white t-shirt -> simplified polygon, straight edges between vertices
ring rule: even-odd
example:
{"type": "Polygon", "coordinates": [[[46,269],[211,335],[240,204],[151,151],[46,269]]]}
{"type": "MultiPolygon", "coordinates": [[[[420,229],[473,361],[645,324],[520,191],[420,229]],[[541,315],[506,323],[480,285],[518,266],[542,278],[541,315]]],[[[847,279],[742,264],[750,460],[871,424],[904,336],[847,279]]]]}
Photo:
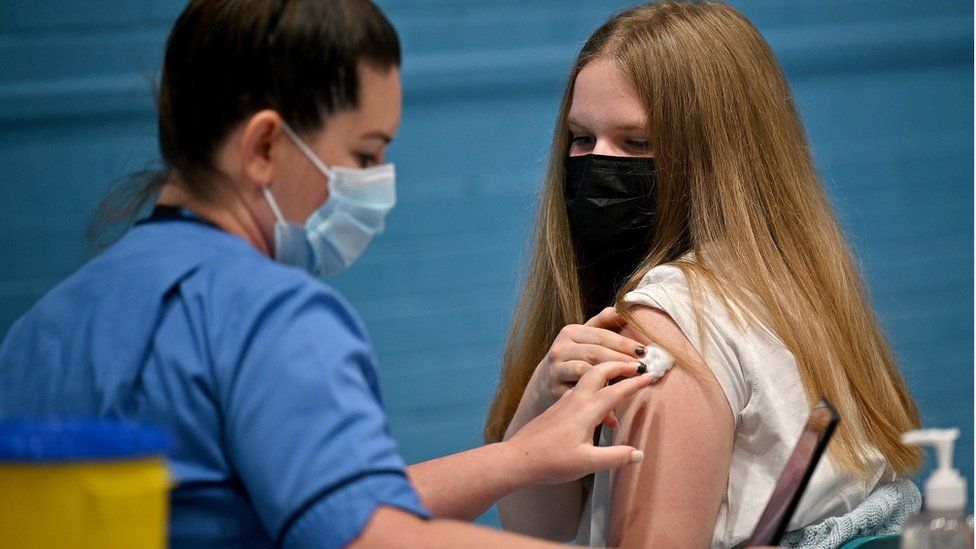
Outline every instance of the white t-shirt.
{"type": "MultiPolygon", "coordinates": [[[[727,490],[722,502],[712,539],[712,548],[735,547],[750,536],[799,437],[809,413],[810,408],[793,355],[768,328],[748,324],[741,329],[732,319],[718,297],[703,288],[704,334],[698,334],[688,283],[682,271],[674,266],[663,265],[650,270],[635,290],[623,297],[626,303],[651,307],[667,313],[683,332],[711,370],[726,395],[735,423],[734,440],[727,490]]],[[[866,480],[859,480],[837,467],[828,454],[823,456],[787,529],[793,530],[850,512],[869,495],[876,485],[894,478],[879,452],[873,464],[873,474],[866,480]]],[[[578,543],[600,546],[605,545],[610,493],[610,474],[597,474],[577,539],[578,543]]]]}

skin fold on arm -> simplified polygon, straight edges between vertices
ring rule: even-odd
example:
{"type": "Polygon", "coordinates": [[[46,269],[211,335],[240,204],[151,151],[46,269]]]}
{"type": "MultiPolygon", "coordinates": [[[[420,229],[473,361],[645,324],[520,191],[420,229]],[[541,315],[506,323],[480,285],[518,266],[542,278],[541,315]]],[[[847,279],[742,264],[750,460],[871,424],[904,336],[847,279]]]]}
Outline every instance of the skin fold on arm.
{"type": "Polygon", "coordinates": [[[616,410],[620,425],[614,435],[614,444],[629,444],[645,452],[646,459],[640,464],[614,472],[612,483],[608,545],[621,547],[690,548],[709,546],[722,500],[726,492],[733,442],[734,423],[731,411],[723,391],[702,358],[671,318],[661,311],[639,306],[633,312],[639,331],[628,325],[621,334],[643,342],[650,342],[642,332],[652,334],[657,343],[673,349],[679,356],[676,366],[658,383],[628,399],[616,410]]]}

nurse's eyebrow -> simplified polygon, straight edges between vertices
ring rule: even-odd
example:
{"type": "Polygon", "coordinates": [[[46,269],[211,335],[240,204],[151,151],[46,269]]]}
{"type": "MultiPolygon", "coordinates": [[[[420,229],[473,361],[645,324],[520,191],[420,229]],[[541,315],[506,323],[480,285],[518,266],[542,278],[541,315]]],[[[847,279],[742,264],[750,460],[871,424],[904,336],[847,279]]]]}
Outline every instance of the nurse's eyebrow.
{"type": "Polygon", "coordinates": [[[379,139],[388,145],[393,139],[393,137],[381,131],[374,131],[363,135],[362,138],[367,139],[379,139]]]}

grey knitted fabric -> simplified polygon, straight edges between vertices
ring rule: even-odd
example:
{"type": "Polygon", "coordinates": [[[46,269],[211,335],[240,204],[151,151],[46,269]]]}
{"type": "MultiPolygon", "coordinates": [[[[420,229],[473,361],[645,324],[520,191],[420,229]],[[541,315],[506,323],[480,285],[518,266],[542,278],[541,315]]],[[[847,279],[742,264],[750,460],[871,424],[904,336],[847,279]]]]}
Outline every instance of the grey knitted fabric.
{"type": "Polygon", "coordinates": [[[781,545],[791,549],[834,549],[858,537],[899,533],[908,516],[919,511],[921,507],[922,497],[917,487],[908,479],[899,479],[874,489],[865,501],[846,515],[828,518],[822,522],[786,534],[781,545]]]}

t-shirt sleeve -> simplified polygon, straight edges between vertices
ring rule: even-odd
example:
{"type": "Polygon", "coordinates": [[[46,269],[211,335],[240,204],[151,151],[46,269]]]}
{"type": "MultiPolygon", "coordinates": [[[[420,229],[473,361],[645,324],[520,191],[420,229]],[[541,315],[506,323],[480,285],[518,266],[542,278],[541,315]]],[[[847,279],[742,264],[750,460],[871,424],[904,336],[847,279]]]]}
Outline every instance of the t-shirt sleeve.
{"type": "MultiPolygon", "coordinates": [[[[666,312],[682,331],[710,369],[724,392],[731,410],[735,424],[738,425],[741,413],[748,403],[751,392],[747,380],[737,356],[736,342],[723,336],[708,313],[711,309],[706,309],[703,333],[699,333],[692,305],[690,293],[684,279],[679,278],[680,283],[653,283],[643,284],[623,297],[626,304],[646,306],[666,312]]],[[[669,277],[672,282],[678,277],[669,277]]]]}
{"type": "Polygon", "coordinates": [[[325,286],[309,283],[273,293],[240,319],[234,319],[238,340],[222,348],[238,348],[238,356],[222,356],[218,368],[218,387],[224,415],[226,451],[267,532],[283,547],[344,547],[362,532],[375,510],[382,505],[393,506],[422,517],[429,517],[406,478],[404,463],[391,436],[377,385],[375,359],[361,324],[345,302],[325,286]]]}

